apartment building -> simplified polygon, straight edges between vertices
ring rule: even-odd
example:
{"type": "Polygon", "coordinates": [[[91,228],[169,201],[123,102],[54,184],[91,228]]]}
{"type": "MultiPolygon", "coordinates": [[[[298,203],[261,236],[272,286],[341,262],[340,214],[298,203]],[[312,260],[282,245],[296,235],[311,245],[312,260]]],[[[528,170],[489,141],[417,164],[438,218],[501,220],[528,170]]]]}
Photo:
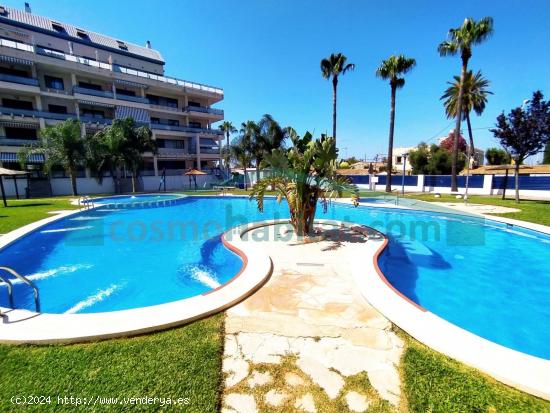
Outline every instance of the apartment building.
{"type": "MultiPolygon", "coordinates": [[[[144,175],[177,175],[189,168],[210,170],[219,164],[222,134],[213,124],[223,119],[223,110],[211,107],[223,99],[223,89],[166,76],[164,72],[165,62],[159,52],[152,48],[149,40],[142,46],[33,14],[27,2],[24,11],[0,6],[0,162],[4,167],[18,169],[17,154],[21,147],[36,142],[40,128],[71,118],[78,118],[82,123],[82,133],[87,136],[92,135],[116,119],[131,116],[139,123],[149,125],[158,144],[158,154],[144,153],[144,175]]],[[[33,155],[29,160],[29,168],[39,170],[44,158],[40,155],[33,155]]],[[[86,171],[82,170],[80,175],[85,177],[86,171]]]]}

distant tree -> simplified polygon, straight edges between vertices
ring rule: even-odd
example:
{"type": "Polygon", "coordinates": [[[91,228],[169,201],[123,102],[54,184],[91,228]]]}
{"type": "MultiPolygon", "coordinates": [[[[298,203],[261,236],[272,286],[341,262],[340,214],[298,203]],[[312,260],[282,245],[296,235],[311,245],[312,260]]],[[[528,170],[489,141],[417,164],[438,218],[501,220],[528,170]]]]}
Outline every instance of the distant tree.
{"type": "MultiPolygon", "coordinates": [[[[456,121],[455,130],[460,132],[463,109],[463,103],[464,87],[468,69],[468,62],[472,55],[472,48],[486,40],[493,33],[493,20],[490,16],[477,21],[471,18],[466,18],[461,26],[457,28],[450,29],[446,40],[439,44],[438,51],[441,56],[453,56],[460,53],[462,64],[459,92],[457,96],[456,109],[456,121]]],[[[457,192],[457,181],[458,143],[458,135],[456,138],[452,153],[451,190],[457,192]]]]}
{"type": "MultiPolygon", "coordinates": [[[[451,153],[453,152],[454,144],[455,140],[454,135],[454,131],[451,131],[448,136],[448,137],[441,141],[440,146],[443,149],[451,153]]],[[[465,153],[467,149],[467,145],[466,141],[462,135],[460,135],[458,141],[458,149],[460,153],[465,153]]]]}
{"type": "Polygon", "coordinates": [[[350,164],[346,161],[341,161],[339,165],[338,166],[339,169],[350,169],[350,164]]]}
{"type": "Polygon", "coordinates": [[[489,165],[505,165],[510,164],[511,157],[504,149],[498,148],[487,148],[485,155],[486,159],[489,165]]]}
{"type": "Polygon", "coordinates": [[[347,57],[341,53],[334,54],[333,52],[327,59],[322,59],[320,63],[321,73],[324,79],[328,79],[332,78],[333,94],[333,136],[336,141],[337,104],[337,87],[340,74],[344,76],[347,72],[355,69],[355,64],[351,63],[347,63],[347,57]]]}
{"type": "Polygon", "coordinates": [[[497,117],[496,128],[490,130],[501,144],[511,155],[515,163],[515,197],[516,203],[519,203],[519,168],[522,162],[529,156],[537,155],[550,140],[550,102],[544,100],[543,94],[539,91],[536,91],[526,107],[518,107],[512,110],[506,115],[503,113],[497,117]]]}
{"type": "MultiPolygon", "coordinates": [[[[219,129],[223,132],[226,138],[226,148],[229,148],[230,144],[230,135],[237,132],[237,130],[232,123],[233,122],[228,121],[224,121],[220,126],[219,124],[219,129]]],[[[222,158],[223,156],[226,164],[227,173],[229,174],[230,168],[229,162],[229,158],[226,156],[224,157],[222,152],[222,158]]],[[[228,153],[228,149],[224,152],[228,153]]],[[[223,153],[223,148],[222,151],[223,153]]]]}
{"type": "Polygon", "coordinates": [[[229,148],[230,156],[238,166],[242,167],[244,171],[244,189],[247,190],[247,170],[253,158],[253,145],[251,136],[247,133],[241,133],[239,137],[234,140],[229,148]]]}
{"type": "Polygon", "coordinates": [[[425,174],[429,174],[429,166],[430,152],[428,147],[426,143],[423,142],[418,145],[417,149],[410,151],[409,156],[409,162],[412,167],[412,171],[414,175],[425,174]]]}
{"type": "Polygon", "coordinates": [[[543,159],[542,163],[545,164],[550,164],[550,143],[547,143],[545,147],[543,159]]]}
{"type": "Polygon", "coordinates": [[[49,172],[55,166],[61,166],[69,175],[71,183],[72,195],[74,196],[78,195],[77,184],[77,167],[86,165],[86,140],[82,135],[81,123],[75,119],[69,119],[54,125],[47,125],[40,133],[38,145],[30,146],[23,149],[19,154],[19,162],[23,164],[27,162],[28,156],[32,153],[42,153],[45,157],[45,169],[49,172]]]}
{"type": "Polygon", "coordinates": [[[391,174],[393,170],[392,159],[394,135],[396,98],[396,90],[402,88],[405,84],[405,80],[403,76],[414,68],[416,64],[415,59],[406,57],[403,55],[396,56],[392,54],[388,59],[384,60],[376,71],[376,76],[385,80],[389,80],[391,91],[390,114],[390,121],[389,132],[387,165],[386,192],[391,192],[391,174]]]}
{"type": "MultiPolygon", "coordinates": [[[[478,116],[483,113],[488,99],[488,95],[493,93],[488,90],[490,82],[482,76],[481,71],[479,71],[474,75],[472,71],[468,71],[465,75],[462,102],[463,119],[466,119],[470,146],[468,155],[471,156],[475,153],[475,149],[470,116],[472,109],[478,116]]],[[[444,102],[446,114],[448,118],[453,118],[457,116],[458,104],[458,96],[460,92],[460,76],[455,76],[453,82],[448,82],[449,86],[441,98],[444,102]]]]}
{"type": "MultiPolygon", "coordinates": [[[[451,151],[440,147],[434,144],[428,147],[427,143],[420,143],[417,149],[411,151],[409,155],[409,161],[413,169],[413,174],[436,175],[446,175],[450,173],[452,165],[451,156],[451,151]]],[[[465,163],[465,159],[464,154],[461,154],[458,161],[458,165],[462,168],[465,163]]]]}

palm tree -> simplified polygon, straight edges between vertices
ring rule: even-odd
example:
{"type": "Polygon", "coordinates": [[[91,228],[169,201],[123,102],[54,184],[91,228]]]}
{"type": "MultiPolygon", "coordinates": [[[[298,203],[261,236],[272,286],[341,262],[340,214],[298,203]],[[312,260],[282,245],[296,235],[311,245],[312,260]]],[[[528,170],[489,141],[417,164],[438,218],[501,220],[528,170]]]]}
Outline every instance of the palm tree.
{"type": "Polygon", "coordinates": [[[78,194],[77,187],[77,166],[85,166],[86,158],[86,141],[82,134],[81,123],[75,119],[69,119],[54,125],[48,125],[41,131],[38,145],[24,148],[20,153],[19,158],[20,163],[26,163],[29,154],[34,153],[42,153],[45,157],[45,168],[49,171],[54,166],[60,165],[66,170],[70,178],[73,197],[78,194]]]}
{"type": "Polygon", "coordinates": [[[336,130],[337,108],[337,88],[339,75],[343,75],[347,72],[355,69],[355,64],[346,62],[348,58],[341,53],[335,54],[333,53],[326,59],[321,60],[320,65],[322,76],[327,80],[332,77],[333,93],[333,136],[336,140],[336,130]]]}
{"type": "MultiPolygon", "coordinates": [[[[226,148],[229,149],[230,143],[230,135],[237,132],[237,130],[230,121],[224,121],[220,126],[219,124],[219,129],[224,132],[226,139],[226,148]]],[[[230,173],[230,168],[229,161],[226,161],[226,165],[228,176],[230,173]]]]}
{"type": "MultiPolygon", "coordinates": [[[[473,18],[466,18],[461,26],[457,28],[449,30],[448,39],[442,42],[438,47],[438,51],[441,56],[455,55],[460,53],[462,64],[459,92],[457,98],[457,114],[462,113],[462,104],[464,89],[464,82],[466,77],[468,62],[472,55],[472,47],[481,43],[487,39],[493,33],[493,19],[490,17],[486,17],[476,22],[473,18]]],[[[456,116],[456,124],[455,129],[452,161],[451,182],[451,191],[457,191],[457,180],[458,138],[460,131],[462,116],[456,116]]]]}
{"type": "Polygon", "coordinates": [[[391,177],[393,165],[393,159],[392,155],[393,151],[394,129],[395,121],[395,106],[396,90],[403,87],[405,84],[405,79],[400,76],[405,74],[412,70],[416,64],[415,59],[406,57],[403,55],[396,56],[392,54],[388,59],[384,60],[376,71],[376,76],[385,80],[389,80],[391,91],[390,127],[389,132],[389,136],[387,162],[386,192],[391,192],[391,177]]]}
{"type": "Polygon", "coordinates": [[[152,139],[152,132],[149,127],[145,125],[138,128],[132,118],[127,118],[122,121],[124,124],[123,132],[125,135],[126,142],[125,157],[126,166],[132,172],[132,192],[136,193],[137,187],[137,178],[143,166],[143,153],[148,152],[155,154],[157,151],[157,146],[156,141],[152,139]]]}
{"type": "MultiPolygon", "coordinates": [[[[236,164],[241,166],[244,171],[244,189],[247,190],[247,168],[253,158],[253,147],[251,135],[247,133],[241,133],[241,135],[233,141],[229,148],[230,157],[234,160],[236,164]]],[[[244,126],[250,122],[254,125],[254,122],[250,121],[242,124],[244,126]]],[[[252,125],[250,124],[247,126],[252,127],[252,125]]]]}
{"type": "Polygon", "coordinates": [[[317,209],[319,202],[326,212],[330,198],[340,196],[345,191],[350,191],[355,205],[357,205],[358,193],[358,188],[345,177],[337,175],[337,151],[335,139],[323,136],[313,142],[312,136],[309,132],[302,138],[294,134],[293,146],[287,150],[283,149],[275,149],[265,158],[265,162],[272,168],[271,176],[259,180],[253,188],[250,197],[256,199],[259,211],[263,211],[266,191],[273,188],[277,195],[278,202],[286,199],[290,213],[291,223],[298,237],[308,237],[311,233],[317,209]]]}
{"type": "Polygon", "coordinates": [[[262,166],[262,162],[265,156],[266,155],[271,153],[273,149],[281,148],[286,138],[286,130],[280,126],[278,122],[269,114],[264,114],[258,123],[253,125],[251,137],[252,139],[252,150],[256,171],[256,181],[260,181],[260,169],[262,166]]]}
{"type": "MultiPolygon", "coordinates": [[[[482,114],[487,103],[488,95],[494,94],[488,90],[490,82],[483,77],[480,70],[474,75],[472,71],[468,71],[465,76],[462,100],[462,117],[467,123],[470,146],[469,155],[475,153],[475,149],[471,124],[470,117],[470,112],[473,110],[478,116],[482,114]]],[[[457,116],[458,102],[458,97],[460,90],[460,76],[454,76],[454,82],[446,82],[450,85],[446,90],[440,99],[443,100],[447,118],[454,118],[457,116]]]]}

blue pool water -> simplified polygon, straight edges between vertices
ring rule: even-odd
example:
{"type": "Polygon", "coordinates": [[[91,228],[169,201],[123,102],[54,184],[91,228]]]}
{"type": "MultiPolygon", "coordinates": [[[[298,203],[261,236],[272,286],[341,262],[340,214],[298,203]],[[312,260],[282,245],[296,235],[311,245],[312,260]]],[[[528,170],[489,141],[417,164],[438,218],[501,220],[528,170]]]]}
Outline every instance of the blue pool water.
{"type": "Polygon", "coordinates": [[[174,194],[146,194],[142,195],[117,196],[109,197],[98,197],[84,202],[91,202],[94,204],[123,204],[140,203],[150,201],[157,201],[179,199],[181,196],[174,194]]]}
{"type": "MultiPolygon", "coordinates": [[[[220,244],[220,233],[241,223],[288,217],[287,205],[266,199],[264,213],[258,212],[254,202],[239,197],[190,197],[173,206],[137,209],[98,209],[80,213],[45,226],[0,251],[0,262],[34,279],[40,291],[43,311],[52,313],[113,311],[164,303],[204,293],[232,278],[241,268],[241,259],[220,244]]],[[[550,297],[550,236],[536,232],[480,219],[451,214],[341,205],[332,205],[326,213],[319,212],[319,218],[352,221],[371,226],[387,234],[389,238],[388,247],[379,259],[379,266],[392,284],[410,299],[452,323],[499,344],[550,360],[550,297]]],[[[34,308],[31,292],[24,285],[15,284],[16,307],[34,308]]],[[[0,305],[8,306],[6,290],[4,285],[0,290],[0,305]]]]}

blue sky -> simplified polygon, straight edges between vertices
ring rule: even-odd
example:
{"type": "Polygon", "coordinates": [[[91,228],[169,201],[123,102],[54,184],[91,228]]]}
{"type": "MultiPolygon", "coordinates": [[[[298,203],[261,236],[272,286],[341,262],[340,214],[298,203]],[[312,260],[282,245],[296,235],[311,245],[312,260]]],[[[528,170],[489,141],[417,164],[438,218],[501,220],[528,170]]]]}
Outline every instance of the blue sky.
{"type": "MultiPolygon", "coordinates": [[[[497,145],[488,129],[500,112],[519,105],[538,88],[550,99],[550,3],[546,0],[468,1],[404,1],[244,0],[118,1],[31,0],[33,12],[140,44],[148,40],[165,56],[167,75],[223,87],[226,99],[217,106],[225,109],[226,118],[237,124],[249,119],[259,119],[263,113],[271,113],[283,126],[291,125],[301,133],[307,130],[318,132],[331,131],[332,92],[330,83],[320,76],[319,61],[333,52],[342,52],[357,66],[355,71],[344,76],[339,83],[338,140],[342,155],[372,158],[377,153],[386,153],[389,118],[389,85],[374,76],[375,68],[389,55],[402,53],[417,60],[417,67],[407,76],[405,88],[399,91],[397,99],[395,146],[412,146],[423,140],[432,142],[452,128],[439,99],[448,81],[460,71],[459,57],[440,58],[435,48],[445,38],[449,28],[459,26],[466,16],[477,18],[492,16],[495,22],[495,34],[486,43],[475,48],[469,67],[481,71],[491,82],[492,95],[484,115],[472,119],[477,146],[484,148],[497,145]]],[[[3,1],[8,6],[23,8],[23,1],[3,1]]]]}

